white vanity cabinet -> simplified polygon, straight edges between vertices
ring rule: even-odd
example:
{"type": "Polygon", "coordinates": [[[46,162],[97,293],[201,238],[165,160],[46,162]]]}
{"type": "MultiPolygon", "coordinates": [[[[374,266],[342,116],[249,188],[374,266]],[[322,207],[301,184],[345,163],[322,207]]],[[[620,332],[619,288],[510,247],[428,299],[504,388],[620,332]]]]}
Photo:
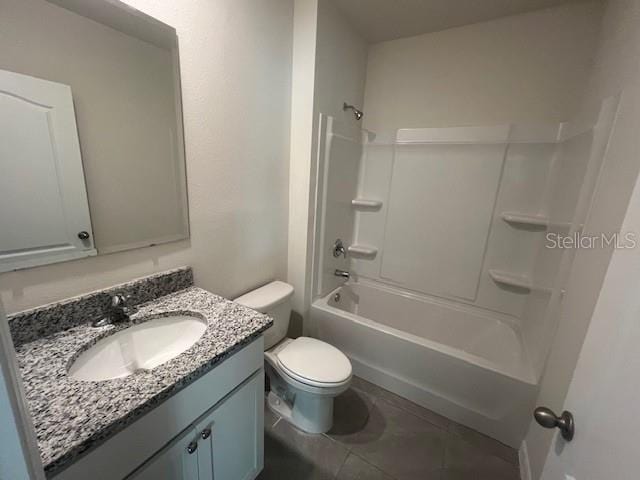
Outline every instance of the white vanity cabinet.
{"type": "Polygon", "coordinates": [[[199,480],[199,470],[197,446],[194,429],[190,429],[184,433],[159,452],[137,471],[127,478],[133,480],[155,480],[159,479],[172,480],[199,480]]]}
{"type": "Polygon", "coordinates": [[[245,480],[255,478],[262,469],[263,464],[264,418],[264,376],[261,374],[254,377],[220,405],[204,416],[196,425],[200,445],[198,449],[199,480],[245,480]]]}
{"type": "Polygon", "coordinates": [[[244,384],[203,416],[196,424],[159,452],[135,472],[127,478],[131,480],[253,480],[262,469],[263,461],[263,375],[257,372],[244,384]]]}
{"type": "Polygon", "coordinates": [[[123,480],[253,480],[263,468],[264,380],[263,360],[264,342],[260,336],[188,386],[153,409],[54,476],[54,480],[123,480]]]}

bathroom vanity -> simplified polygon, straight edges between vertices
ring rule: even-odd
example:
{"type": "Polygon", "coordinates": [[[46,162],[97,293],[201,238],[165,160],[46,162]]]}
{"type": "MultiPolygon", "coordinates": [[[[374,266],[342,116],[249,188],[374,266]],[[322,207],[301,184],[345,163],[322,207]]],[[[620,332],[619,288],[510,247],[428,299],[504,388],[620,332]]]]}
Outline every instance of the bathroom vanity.
{"type": "MultiPolygon", "coordinates": [[[[11,1],[2,20],[12,33],[0,55],[1,120],[8,126],[0,131],[0,144],[4,145],[0,183],[0,273],[189,239],[178,34],[174,28],[121,2],[98,0],[11,1]]],[[[9,324],[46,477],[60,479],[198,479],[235,480],[256,478],[263,465],[263,332],[273,323],[269,317],[193,286],[191,268],[182,268],[101,291],[12,315],[9,324]]]]}
{"type": "Polygon", "coordinates": [[[263,421],[264,407],[263,332],[273,323],[269,317],[193,286],[191,269],[184,268],[149,277],[104,291],[15,315],[9,320],[28,403],[36,430],[39,448],[47,477],[63,480],[80,479],[254,479],[261,470],[263,463],[263,421]],[[113,295],[125,295],[135,307],[128,320],[96,327],[96,320],[108,313],[113,295]],[[166,326],[185,317],[187,322],[201,322],[202,331],[191,345],[180,345],[182,333],[169,329],[173,341],[166,340],[166,326]],[[114,368],[121,364],[129,367],[130,371],[114,368]]]}
{"type": "Polygon", "coordinates": [[[85,479],[90,471],[92,478],[108,479],[125,478],[140,480],[175,479],[254,479],[263,467],[263,400],[262,339],[259,338],[171,398],[73,464],[54,478],[59,479],[85,479]]]}

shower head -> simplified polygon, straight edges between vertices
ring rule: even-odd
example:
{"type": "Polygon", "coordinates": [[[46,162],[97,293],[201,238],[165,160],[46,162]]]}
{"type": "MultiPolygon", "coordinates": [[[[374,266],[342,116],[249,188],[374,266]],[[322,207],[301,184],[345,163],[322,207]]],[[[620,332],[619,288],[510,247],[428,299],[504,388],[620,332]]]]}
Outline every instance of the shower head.
{"type": "Polygon", "coordinates": [[[343,111],[350,110],[352,110],[354,114],[356,120],[360,120],[363,116],[363,112],[359,110],[352,105],[350,105],[345,102],[343,104],[343,111]]]}

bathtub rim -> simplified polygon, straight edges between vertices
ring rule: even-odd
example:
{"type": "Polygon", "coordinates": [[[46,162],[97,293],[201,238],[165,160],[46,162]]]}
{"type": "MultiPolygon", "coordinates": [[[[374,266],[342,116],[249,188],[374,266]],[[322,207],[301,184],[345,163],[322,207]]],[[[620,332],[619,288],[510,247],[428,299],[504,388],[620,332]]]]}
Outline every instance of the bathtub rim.
{"type": "Polygon", "coordinates": [[[519,318],[513,315],[489,308],[476,305],[462,298],[444,296],[424,293],[416,290],[412,290],[384,279],[376,279],[354,274],[351,280],[343,284],[342,286],[346,285],[359,284],[392,293],[399,296],[425,302],[432,303],[479,316],[486,317],[491,320],[498,320],[517,332],[519,326],[519,318]]]}
{"type": "Polygon", "coordinates": [[[490,318],[501,323],[506,327],[514,331],[522,349],[526,364],[521,376],[502,368],[496,363],[479,356],[451,346],[398,329],[330,305],[329,301],[342,287],[360,284],[374,289],[387,290],[394,294],[400,295],[406,298],[422,301],[428,301],[408,292],[398,291],[391,288],[380,287],[369,282],[349,281],[332,290],[328,295],[315,298],[311,304],[311,308],[316,308],[331,314],[345,317],[363,326],[376,329],[400,339],[409,341],[454,357],[462,361],[472,364],[531,386],[538,386],[537,379],[530,364],[520,336],[510,322],[505,322],[498,318],[490,318]]]}

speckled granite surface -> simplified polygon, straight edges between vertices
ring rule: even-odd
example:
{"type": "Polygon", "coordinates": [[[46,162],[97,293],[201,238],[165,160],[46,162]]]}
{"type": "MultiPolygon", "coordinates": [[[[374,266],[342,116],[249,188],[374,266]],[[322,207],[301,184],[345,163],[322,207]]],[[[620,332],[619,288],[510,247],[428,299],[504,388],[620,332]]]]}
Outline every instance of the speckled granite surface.
{"type": "Polygon", "coordinates": [[[191,267],[182,267],[131,281],[106,289],[28,310],[9,316],[9,324],[14,344],[19,345],[80,325],[92,320],[104,317],[110,304],[111,296],[115,294],[123,294],[130,297],[131,304],[136,305],[186,288],[193,285],[193,276],[191,267]]]}
{"type": "Polygon", "coordinates": [[[87,323],[56,331],[36,340],[20,344],[16,349],[28,401],[33,417],[42,458],[48,478],[55,475],[82,454],[97,446],[147,412],[209,371],[218,363],[251,341],[269,327],[272,321],[269,317],[196,287],[190,287],[141,305],[130,323],[94,329],[87,323]],[[75,380],[67,376],[68,367],[78,355],[101,339],[134,324],[157,317],[177,313],[191,313],[206,319],[209,324],[201,339],[181,355],[149,371],[141,371],[124,378],[98,382],[87,382],[75,380]]]}

